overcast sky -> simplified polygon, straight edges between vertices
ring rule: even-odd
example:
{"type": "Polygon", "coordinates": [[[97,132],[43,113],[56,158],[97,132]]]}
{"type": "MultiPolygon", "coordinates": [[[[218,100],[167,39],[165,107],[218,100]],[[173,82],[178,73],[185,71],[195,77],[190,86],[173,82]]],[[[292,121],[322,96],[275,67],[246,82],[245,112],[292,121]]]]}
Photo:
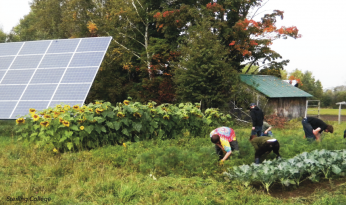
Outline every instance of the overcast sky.
{"type": "MultiPolygon", "coordinates": [[[[341,85],[346,85],[346,66],[344,62],[346,43],[344,36],[346,32],[346,28],[343,26],[346,19],[346,13],[344,9],[346,6],[346,0],[331,0],[327,1],[317,0],[271,0],[260,10],[270,12],[275,9],[284,11],[284,20],[278,20],[277,27],[286,26],[297,26],[301,35],[302,33],[302,38],[298,39],[276,40],[271,48],[282,55],[284,60],[289,58],[290,62],[286,68],[287,72],[291,72],[297,68],[303,71],[311,71],[314,77],[322,82],[323,88],[329,88],[341,85]]],[[[0,25],[7,34],[15,25],[19,24],[19,20],[30,11],[29,3],[32,0],[0,0],[0,25]]]]}

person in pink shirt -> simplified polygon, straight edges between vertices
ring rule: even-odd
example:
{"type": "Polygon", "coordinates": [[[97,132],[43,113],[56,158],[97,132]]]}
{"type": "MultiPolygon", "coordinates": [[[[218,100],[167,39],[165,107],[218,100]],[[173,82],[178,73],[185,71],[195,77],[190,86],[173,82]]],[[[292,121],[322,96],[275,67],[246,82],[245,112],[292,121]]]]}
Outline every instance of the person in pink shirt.
{"type": "Polygon", "coordinates": [[[219,157],[219,161],[220,159],[222,164],[231,154],[233,149],[233,151],[235,151],[239,152],[239,148],[238,144],[234,130],[228,127],[219,127],[214,130],[210,133],[211,141],[211,142],[215,144],[215,146],[216,152],[219,157]]]}

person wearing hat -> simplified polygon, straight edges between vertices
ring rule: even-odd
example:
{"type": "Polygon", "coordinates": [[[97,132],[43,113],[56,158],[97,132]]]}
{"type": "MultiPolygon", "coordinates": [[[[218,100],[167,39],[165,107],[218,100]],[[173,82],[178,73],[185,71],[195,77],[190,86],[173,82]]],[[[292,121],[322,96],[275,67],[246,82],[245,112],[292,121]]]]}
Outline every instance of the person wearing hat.
{"type": "Polygon", "coordinates": [[[261,136],[262,132],[263,121],[264,119],[264,115],[261,109],[257,107],[258,106],[254,103],[251,103],[250,106],[250,114],[252,121],[252,130],[251,135],[254,135],[261,136]]]}
{"type": "Polygon", "coordinates": [[[272,151],[277,155],[277,158],[281,158],[280,154],[279,153],[280,146],[279,142],[275,139],[271,137],[259,137],[255,135],[251,135],[250,137],[250,141],[253,146],[255,150],[255,164],[259,164],[260,160],[260,158],[264,153],[268,153],[272,151]]]}
{"type": "Polygon", "coordinates": [[[216,152],[219,157],[220,163],[221,164],[232,154],[232,150],[239,152],[239,148],[238,144],[234,130],[228,127],[220,127],[215,129],[210,133],[211,141],[211,142],[215,144],[215,146],[216,152]]]}
{"type": "Polygon", "coordinates": [[[323,131],[333,133],[333,126],[331,125],[327,125],[326,123],[319,119],[314,117],[307,117],[302,120],[303,129],[306,135],[303,137],[313,141],[316,140],[316,141],[320,141],[320,136],[323,131]]]}

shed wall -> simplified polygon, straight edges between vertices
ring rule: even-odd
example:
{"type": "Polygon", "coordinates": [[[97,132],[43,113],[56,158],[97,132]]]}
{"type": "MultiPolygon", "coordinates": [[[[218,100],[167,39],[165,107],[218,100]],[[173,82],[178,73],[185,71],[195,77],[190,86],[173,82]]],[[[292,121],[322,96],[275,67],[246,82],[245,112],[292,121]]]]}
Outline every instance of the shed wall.
{"type": "Polygon", "coordinates": [[[291,119],[305,116],[306,102],[306,97],[299,97],[295,98],[270,98],[266,107],[271,111],[271,113],[281,117],[285,117],[289,119],[291,119]]]}

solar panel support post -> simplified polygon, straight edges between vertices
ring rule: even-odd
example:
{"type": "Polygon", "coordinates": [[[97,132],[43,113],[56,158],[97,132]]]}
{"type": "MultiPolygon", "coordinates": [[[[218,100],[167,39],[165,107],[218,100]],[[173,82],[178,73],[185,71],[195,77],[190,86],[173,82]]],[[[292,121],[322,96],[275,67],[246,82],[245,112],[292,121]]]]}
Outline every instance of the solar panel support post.
{"type": "Polygon", "coordinates": [[[338,121],[338,124],[341,124],[341,107],[342,105],[346,105],[346,102],[344,101],[342,102],[337,103],[335,104],[339,105],[338,121]]]}

